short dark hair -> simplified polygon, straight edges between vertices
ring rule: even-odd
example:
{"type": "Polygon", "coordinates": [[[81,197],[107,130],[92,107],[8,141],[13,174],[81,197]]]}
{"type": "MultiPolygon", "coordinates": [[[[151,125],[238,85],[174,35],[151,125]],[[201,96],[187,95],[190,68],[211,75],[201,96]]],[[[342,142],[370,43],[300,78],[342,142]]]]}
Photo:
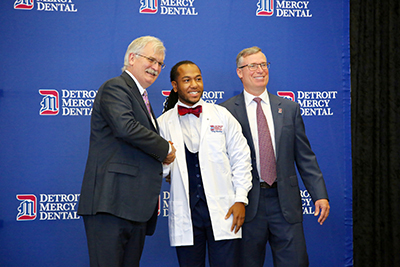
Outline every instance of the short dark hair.
{"type": "Polygon", "coordinates": [[[199,69],[201,74],[201,71],[199,67],[194,63],[192,61],[186,60],[184,60],[177,63],[171,68],[170,75],[170,81],[176,81],[177,77],[179,76],[178,69],[181,65],[187,64],[191,64],[197,66],[199,69]]]}

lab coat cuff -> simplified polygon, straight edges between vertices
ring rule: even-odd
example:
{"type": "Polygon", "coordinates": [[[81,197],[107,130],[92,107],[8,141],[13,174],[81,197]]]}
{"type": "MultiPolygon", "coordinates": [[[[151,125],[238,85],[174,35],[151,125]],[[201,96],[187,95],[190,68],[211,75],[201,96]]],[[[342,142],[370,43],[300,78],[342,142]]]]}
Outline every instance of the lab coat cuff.
{"type": "Polygon", "coordinates": [[[248,204],[248,200],[247,195],[248,194],[247,190],[246,190],[242,188],[237,188],[236,191],[235,202],[241,202],[245,204],[246,205],[248,204]]]}
{"type": "Polygon", "coordinates": [[[163,178],[164,178],[169,174],[171,170],[170,166],[171,165],[163,164],[163,178]]]}

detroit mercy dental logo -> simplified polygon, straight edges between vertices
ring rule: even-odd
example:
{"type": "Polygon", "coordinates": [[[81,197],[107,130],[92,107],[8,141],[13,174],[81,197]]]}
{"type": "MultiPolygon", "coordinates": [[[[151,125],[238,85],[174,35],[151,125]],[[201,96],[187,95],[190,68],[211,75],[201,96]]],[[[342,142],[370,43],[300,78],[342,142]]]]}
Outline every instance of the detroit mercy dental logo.
{"type": "Polygon", "coordinates": [[[40,104],[41,104],[40,115],[57,115],[59,112],[59,96],[58,91],[57,91],[53,89],[41,89],[40,88],[39,93],[44,96],[40,104]]]}
{"type": "MultiPolygon", "coordinates": [[[[338,92],[336,91],[297,91],[297,102],[300,106],[301,116],[331,116],[334,114],[331,107],[332,101],[336,100],[338,92]]],[[[278,91],[277,95],[288,100],[295,101],[295,96],[294,92],[290,91],[278,91]]],[[[279,113],[282,113],[282,110],[280,110],[279,113]]]]}
{"type": "Polygon", "coordinates": [[[140,3],[141,3],[140,12],[140,13],[149,14],[153,14],[157,13],[158,9],[158,5],[157,1],[159,0],[141,0],[140,3]]]}
{"type": "Polygon", "coordinates": [[[169,96],[171,91],[169,90],[162,90],[161,93],[163,96],[168,97],[169,96]]]}
{"type": "Polygon", "coordinates": [[[294,17],[301,18],[299,17],[307,18],[311,18],[312,16],[309,6],[310,1],[294,1],[276,0],[276,6],[274,6],[274,0],[259,0],[257,4],[257,8],[256,13],[257,16],[266,16],[271,17],[276,13],[275,17],[294,17]]]}
{"type": "Polygon", "coordinates": [[[223,131],[223,125],[210,125],[210,128],[211,132],[216,133],[222,133],[223,131]]]}
{"type": "Polygon", "coordinates": [[[196,16],[198,13],[194,5],[194,0],[161,0],[158,4],[158,0],[140,0],[141,5],[139,9],[139,13],[144,14],[156,14],[160,9],[159,15],[192,15],[196,16]]]}
{"type": "Polygon", "coordinates": [[[81,89],[77,90],[73,89],[61,89],[61,95],[59,95],[58,91],[54,89],[40,89],[39,93],[44,96],[39,104],[41,104],[40,115],[56,115],[60,113],[61,110],[61,116],[91,116],[92,108],[97,91],[93,90],[89,90],[81,89]]]}
{"type": "Polygon", "coordinates": [[[40,194],[38,201],[34,194],[20,194],[16,195],[16,198],[21,201],[17,209],[18,213],[16,219],[18,221],[30,221],[34,220],[38,218],[40,221],[59,220],[76,220],[81,218],[77,214],[77,207],[78,201],[80,194],[75,194],[71,193],[69,194],[40,194]]]}
{"type": "MultiPolygon", "coordinates": [[[[74,4],[71,2],[74,0],[36,0],[37,11],[58,12],[76,12],[78,11],[74,4]]],[[[32,0],[16,0],[14,3],[14,9],[23,10],[32,10],[34,6],[34,1],[32,0]]]]}
{"type": "Polygon", "coordinates": [[[274,12],[274,5],[273,1],[275,0],[259,0],[259,1],[257,4],[258,10],[257,8],[256,15],[259,16],[272,16],[274,12]]]}
{"type": "Polygon", "coordinates": [[[34,6],[33,1],[34,0],[16,0],[14,4],[14,9],[28,10],[33,9],[34,6]]]}
{"type": "Polygon", "coordinates": [[[285,98],[292,101],[295,101],[295,96],[293,92],[291,91],[279,91],[278,90],[277,95],[283,98],[285,98]]]}
{"type": "Polygon", "coordinates": [[[36,196],[34,195],[17,195],[16,198],[21,201],[21,202],[17,209],[18,213],[16,219],[18,221],[28,221],[36,219],[37,213],[37,204],[36,196]]]}

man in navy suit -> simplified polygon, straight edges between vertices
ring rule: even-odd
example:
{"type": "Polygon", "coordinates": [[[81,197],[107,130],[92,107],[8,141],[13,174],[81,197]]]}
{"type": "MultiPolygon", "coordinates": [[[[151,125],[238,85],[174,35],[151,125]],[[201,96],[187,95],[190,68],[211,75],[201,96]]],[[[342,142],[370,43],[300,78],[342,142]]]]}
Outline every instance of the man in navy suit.
{"type": "Polygon", "coordinates": [[[159,39],[149,36],[145,36],[134,40],[128,47],[125,56],[123,73],[119,76],[106,81],[99,89],[93,105],[89,153],[81,191],[78,212],[84,219],[91,266],[138,266],[142,252],[146,235],[152,235],[156,227],[158,200],[162,182],[162,163],[170,164],[175,159],[175,147],[160,136],[157,121],[149,103],[146,89],[155,81],[164,65],[165,47],[159,39]]]}
{"type": "Polygon", "coordinates": [[[322,225],[328,216],[330,208],[324,180],[316,159],[305,132],[305,127],[300,112],[300,108],[297,103],[271,94],[266,89],[269,79],[269,63],[259,47],[251,47],[241,51],[236,58],[237,74],[244,86],[244,92],[222,103],[241,124],[243,133],[247,140],[251,150],[253,185],[248,197],[249,203],[246,209],[246,214],[241,243],[241,266],[250,267],[262,267],[264,263],[266,246],[268,241],[271,247],[274,266],[283,267],[308,266],[308,260],[302,222],[302,205],[299,186],[295,168],[297,167],[303,182],[315,204],[315,216],[319,215],[318,222],[322,225]],[[269,143],[271,147],[264,147],[269,143]],[[269,152],[271,157],[266,156],[269,152]]]}

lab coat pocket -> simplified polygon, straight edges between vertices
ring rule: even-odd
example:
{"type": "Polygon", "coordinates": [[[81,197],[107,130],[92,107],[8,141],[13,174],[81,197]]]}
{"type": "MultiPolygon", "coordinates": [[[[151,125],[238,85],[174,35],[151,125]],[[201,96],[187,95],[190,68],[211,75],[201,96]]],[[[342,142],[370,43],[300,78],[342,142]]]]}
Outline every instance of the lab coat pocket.
{"type": "Polygon", "coordinates": [[[230,208],[234,203],[235,196],[227,194],[228,195],[220,195],[215,198],[215,204],[211,210],[209,205],[211,219],[213,223],[213,230],[215,234],[216,239],[220,240],[232,235],[231,228],[233,220],[233,214],[228,219],[224,219],[230,208]],[[219,226],[214,227],[214,223],[219,226]]]}

